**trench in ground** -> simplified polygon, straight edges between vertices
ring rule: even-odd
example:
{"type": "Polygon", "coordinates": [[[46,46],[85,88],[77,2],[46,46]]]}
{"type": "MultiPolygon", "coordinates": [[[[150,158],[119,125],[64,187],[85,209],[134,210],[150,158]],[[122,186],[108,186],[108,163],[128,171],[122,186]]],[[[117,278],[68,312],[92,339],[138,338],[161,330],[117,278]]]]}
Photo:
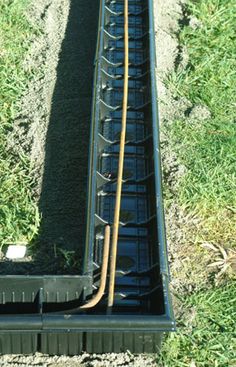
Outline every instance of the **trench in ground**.
{"type": "Polygon", "coordinates": [[[76,274],[81,273],[81,269],[86,229],[86,204],[90,129],[93,83],[94,63],[97,35],[98,13],[98,2],[91,0],[71,0],[66,30],[62,43],[57,68],[57,78],[51,104],[51,111],[45,145],[45,156],[41,195],[39,201],[39,210],[42,217],[38,237],[33,243],[29,245],[30,260],[14,261],[6,261],[1,263],[1,274],[31,275],[54,274],[76,274]]]}

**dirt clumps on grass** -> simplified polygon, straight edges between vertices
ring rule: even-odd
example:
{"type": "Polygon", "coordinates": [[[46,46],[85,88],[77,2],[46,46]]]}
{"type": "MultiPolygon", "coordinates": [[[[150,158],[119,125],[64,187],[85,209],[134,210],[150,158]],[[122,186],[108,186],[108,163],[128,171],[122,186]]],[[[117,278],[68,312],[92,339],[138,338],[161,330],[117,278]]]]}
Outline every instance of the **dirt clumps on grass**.
{"type": "Polygon", "coordinates": [[[210,119],[211,115],[211,113],[207,107],[205,106],[199,105],[195,105],[191,110],[189,114],[189,119],[190,123],[191,121],[195,122],[199,122],[210,119]]]}
{"type": "Polygon", "coordinates": [[[209,273],[207,269],[207,265],[209,261],[209,255],[204,252],[198,243],[193,240],[195,234],[197,238],[197,232],[198,226],[202,225],[199,218],[193,214],[192,216],[187,215],[184,209],[179,207],[176,198],[178,188],[181,182],[181,178],[187,173],[186,167],[178,161],[178,156],[173,147],[169,134],[173,122],[177,120],[183,120],[187,123],[197,123],[210,117],[210,111],[204,106],[193,106],[191,102],[184,97],[174,98],[170,89],[167,85],[166,80],[170,74],[179,69],[183,70],[188,65],[188,57],[187,50],[179,45],[179,34],[182,28],[186,23],[190,24],[191,20],[186,13],[186,0],[168,0],[164,2],[159,0],[154,3],[155,9],[155,18],[157,58],[157,78],[159,111],[161,130],[161,148],[166,210],[166,221],[170,266],[172,278],[172,289],[174,294],[192,293],[192,292],[205,287],[209,280],[209,273]],[[201,269],[205,269],[204,273],[201,269]]]}

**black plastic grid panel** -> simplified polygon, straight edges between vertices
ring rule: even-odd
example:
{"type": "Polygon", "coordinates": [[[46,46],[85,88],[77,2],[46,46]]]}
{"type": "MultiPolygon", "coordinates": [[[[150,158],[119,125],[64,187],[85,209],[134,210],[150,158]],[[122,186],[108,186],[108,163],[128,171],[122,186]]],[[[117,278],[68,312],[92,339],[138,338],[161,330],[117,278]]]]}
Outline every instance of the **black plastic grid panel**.
{"type": "MultiPolygon", "coordinates": [[[[146,70],[140,66],[141,67],[130,67],[129,70],[129,76],[135,78],[143,76],[143,75],[146,70]]],[[[109,68],[108,66],[108,73],[114,76],[114,77],[118,76],[123,76],[124,74],[124,68],[122,66],[118,67],[114,67],[110,66],[109,68]]]]}
{"type": "MultiPolygon", "coordinates": [[[[128,120],[127,122],[126,137],[126,141],[139,141],[145,138],[145,128],[143,123],[137,123],[128,120]]],[[[113,123],[108,122],[104,122],[102,131],[103,135],[107,136],[109,140],[114,141],[120,139],[121,125],[121,120],[116,119],[118,120],[113,120],[113,123]]]]}
{"type": "MultiPolygon", "coordinates": [[[[114,107],[119,106],[121,106],[123,98],[123,89],[121,88],[115,88],[111,89],[108,89],[104,91],[103,97],[102,99],[109,105],[114,107]]],[[[136,108],[142,106],[145,102],[145,97],[144,93],[141,89],[134,89],[129,90],[128,97],[128,105],[132,108],[136,108]]]]}
{"type": "MultiPolygon", "coordinates": [[[[139,237],[135,236],[129,238],[121,236],[118,243],[117,265],[117,269],[126,272],[124,273],[136,272],[140,272],[150,267],[149,246],[147,238],[140,236],[139,237]]],[[[100,262],[102,258],[103,240],[98,238],[96,247],[98,250],[96,256],[96,262],[100,262]]],[[[127,277],[123,277],[119,284],[127,285],[126,281],[127,277]]],[[[148,284],[146,279],[143,284],[148,284]]],[[[119,281],[119,277],[117,280],[119,281]]],[[[142,277],[141,280],[142,285],[142,277]]]]}
{"type": "MultiPolygon", "coordinates": [[[[122,51],[121,52],[124,50],[124,40],[120,39],[118,40],[109,40],[108,44],[108,48],[115,50],[116,50],[116,52],[122,51]]],[[[134,50],[143,50],[145,46],[144,45],[144,41],[142,40],[130,40],[129,43],[129,51],[134,50]]]]}
{"type": "MultiPolygon", "coordinates": [[[[127,179],[134,180],[139,180],[145,178],[147,175],[147,166],[148,162],[146,162],[144,158],[132,156],[130,157],[126,156],[124,160],[124,164],[123,177],[126,181],[127,179]]],[[[117,155],[115,156],[108,156],[102,157],[102,166],[101,170],[102,174],[109,178],[113,179],[116,178],[117,174],[118,162],[118,157],[117,155]]]]}
{"type": "MultiPolygon", "coordinates": [[[[142,29],[144,34],[147,30],[147,28],[143,21],[143,17],[138,15],[134,16],[130,15],[129,18],[129,31],[135,27],[135,29],[142,29]]],[[[121,14],[119,17],[111,15],[109,21],[108,25],[117,29],[117,27],[121,28],[123,30],[116,31],[114,35],[124,34],[124,18],[121,14]]]]}
{"type": "MultiPolygon", "coordinates": [[[[147,3],[139,0],[130,0],[129,5],[129,82],[126,139],[123,180],[120,219],[121,226],[119,231],[117,268],[124,276],[116,276],[115,310],[132,308],[132,312],[145,313],[148,308],[148,302],[142,295],[149,292],[151,288],[150,277],[141,273],[153,266],[150,252],[151,241],[149,223],[151,218],[150,191],[149,177],[153,170],[152,159],[147,148],[150,128],[147,128],[148,120],[145,107],[149,101],[149,78],[145,76],[149,73],[146,35],[147,27],[146,19],[147,15],[145,11],[147,3]]],[[[106,31],[104,35],[105,47],[103,56],[107,59],[102,61],[102,68],[110,75],[104,74],[99,98],[104,102],[103,117],[100,123],[100,133],[105,139],[98,158],[98,169],[100,174],[109,181],[99,188],[96,214],[104,221],[110,224],[113,223],[119,153],[120,148],[119,143],[121,127],[123,92],[124,28],[123,1],[107,1],[107,7],[119,15],[114,16],[111,12],[106,14],[106,31]]],[[[96,264],[101,264],[102,255],[103,237],[99,226],[98,230],[94,256],[96,264]]]]}
{"type": "MultiPolygon", "coordinates": [[[[147,191],[146,185],[138,184],[130,184],[124,183],[122,187],[122,190],[124,194],[145,194],[147,191]]],[[[104,186],[107,193],[115,193],[116,189],[116,183],[111,183],[104,186]]]]}
{"type": "MultiPolygon", "coordinates": [[[[126,145],[125,148],[125,154],[129,155],[142,156],[144,157],[145,155],[145,146],[143,146],[137,145],[139,146],[133,145],[126,145]]],[[[107,146],[105,150],[105,152],[110,154],[114,153],[118,154],[119,152],[119,145],[117,144],[115,145],[107,146]]]]}
{"type": "MultiPolygon", "coordinates": [[[[126,193],[122,195],[121,203],[120,218],[120,222],[125,223],[141,223],[146,221],[149,219],[148,210],[148,205],[146,196],[142,195],[127,195],[126,193]]],[[[110,222],[114,215],[115,195],[109,195],[105,196],[101,196],[100,212],[100,216],[106,221],[110,222]]]]}
{"type": "MultiPolygon", "coordinates": [[[[130,50],[129,55],[129,63],[132,65],[137,65],[141,64],[147,59],[147,55],[146,51],[142,49],[143,50],[138,49],[140,50],[130,50]]],[[[106,59],[113,63],[123,63],[123,52],[118,50],[119,51],[114,52],[114,50],[108,48],[105,53],[106,59]]],[[[128,74],[131,76],[135,76],[134,71],[128,74]]],[[[110,73],[112,69],[109,69],[110,73]]],[[[123,76],[123,72],[119,74],[122,74],[123,76]]],[[[120,70],[122,69],[117,69],[120,70]]]]}
{"type": "MultiPolygon", "coordinates": [[[[128,23],[129,21],[129,30],[130,32],[130,28],[135,26],[135,28],[143,29],[147,30],[146,26],[143,21],[143,17],[141,16],[131,16],[130,14],[129,18],[128,23]]],[[[110,20],[109,24],[110,24],[114,26],[123,26],[122,31],[123,33],[124,27],[124,17],[122,16],[117,17],[115,16],[110,16],[110,20]]]]}
{"type": "MultiPolygon", "coordinates": [[[[107,27],[109,33],[112,35],[117,37],[125,35],[124,34],[124,25],[122,24],[111,24],[111,25],[107,27]]],[[[145,33],[142,27],[137,27],[136,25],[134,26],[129,26],[129,37],[133,38],[134,37],[142,37],[145,33]]]]}

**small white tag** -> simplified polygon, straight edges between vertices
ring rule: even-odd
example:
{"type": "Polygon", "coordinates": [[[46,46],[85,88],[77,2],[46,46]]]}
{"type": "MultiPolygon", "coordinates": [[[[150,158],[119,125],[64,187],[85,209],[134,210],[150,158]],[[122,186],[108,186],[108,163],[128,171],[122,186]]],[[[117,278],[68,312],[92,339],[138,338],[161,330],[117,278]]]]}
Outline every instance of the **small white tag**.
{"type": "Polygon", "coordinates": [[[9,245],[7,250],[6,257],[10,259],[20,259],[25,257],[26,251],[26,245],[9,245]]]}

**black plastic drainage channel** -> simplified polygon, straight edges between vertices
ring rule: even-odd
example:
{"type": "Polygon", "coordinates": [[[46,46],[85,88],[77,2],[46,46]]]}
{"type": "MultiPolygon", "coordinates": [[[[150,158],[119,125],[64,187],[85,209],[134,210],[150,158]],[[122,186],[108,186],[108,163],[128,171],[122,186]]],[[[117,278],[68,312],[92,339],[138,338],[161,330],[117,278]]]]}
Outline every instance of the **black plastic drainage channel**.
{"type": "Polygon", "coordinates": [[[111,1],[101,0],[98,42],[95,67],[94,94],[90,151],[90,178],[88,186],[88,219],[86,247],[83,276],[1,276],[0,287],[0,353],[32,353],[38,351],[45,353],[74,355],[86,351],[91,353],[120,352],[127,350],[136,353],[152,353],[157,351],[160,346],[163,332],[173,331],[175,327],[169,291],[169,279],[162,198],[156,83],[155,78],[155,47],[152,0],[129,0],[129,90],[124,172],[124,181],[122,195],[115,292],[115,300],[111,315],[106,315],[107,294],[95,308],[85,312],[79,311],[72,313],[66,310],[76,309],[86,302],[96,290],[99,284],[105,224],[112,224],[113,216],[121,118],[123,63],[123,31],[123,0],[111,1]]]}

